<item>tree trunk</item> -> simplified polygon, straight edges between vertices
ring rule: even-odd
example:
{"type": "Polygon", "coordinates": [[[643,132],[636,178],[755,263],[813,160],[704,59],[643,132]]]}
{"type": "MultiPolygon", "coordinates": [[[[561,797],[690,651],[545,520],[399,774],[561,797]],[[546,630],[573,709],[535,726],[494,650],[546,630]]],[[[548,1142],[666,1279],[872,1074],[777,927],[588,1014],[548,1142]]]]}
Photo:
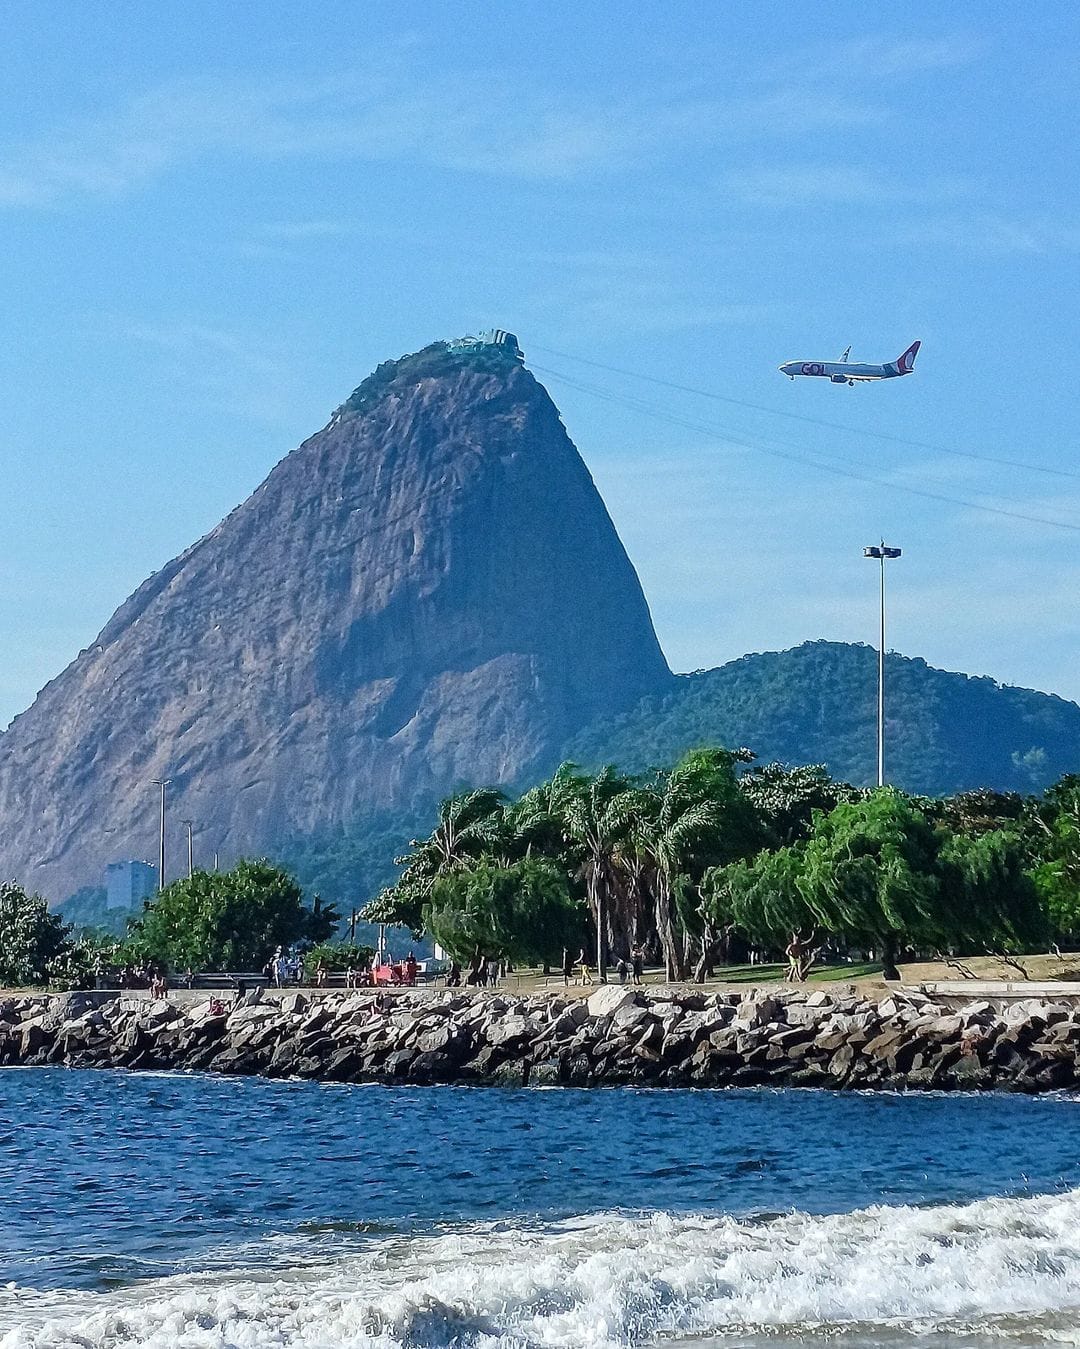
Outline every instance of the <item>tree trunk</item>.
{"type": "Polygon", "coordinates": [[[657,878],[656,916],[657,922],[657,931],[664,957],[668,981],[683,981],[686,977],[685,955],[681,933],[676,922],[672,907],[670,888],[666,877],[661,872],[657,878]]]}
{"type": "Polygon", "coordinates": [[[598,981],[606,984],[607,978],[606,943],[607,911],[607,902],[605,888],[601,885],[598,890],[596,900],[597,922],[597,967],[598,981]]]}
{"type": "Polygon", "coordinates": [[[716,935],[707,927],[701,939],[701,954],[695,967],[693,979],[696,984],[704,984],[713,972],[713,968],[719,952],[722,940],[722,935],[716,935]]]}
{"type": "Polygon", "coordinates": [[[888,982],[900,982],[901,976],[896,962],[897,956],[897,944],[895,936],[891,935],[882,940],[882,952],[881,956],[883,979],[888,982]]]}
{"type": "Polygon", "coordinates": [[[635,857],[624,863],[626,894],[627,922],[627,937],[630,946],[641,946],[645,944],[648,933],[649,921],[649,891],[647,881],[647,868],[641,860],[635,857]]]}
{"type": "Polygon", "coordinates": [[[484,962],[484,959],[479,949],[475,949],[469,963],[469,970],[465,980],[466,985],[470,985],[475,986],[478,981],[478,976],[481,968],[484,962]]]}
{"type": "Polygon", "coordinates": [[[596,957],[597,975],[599,983],[605,983],[607,966],[605,945],[606,941],[607,914],[606,891],[599,871],[595,864],[590,869],[588,881],[589,900],[596,926],[596,957]]]}

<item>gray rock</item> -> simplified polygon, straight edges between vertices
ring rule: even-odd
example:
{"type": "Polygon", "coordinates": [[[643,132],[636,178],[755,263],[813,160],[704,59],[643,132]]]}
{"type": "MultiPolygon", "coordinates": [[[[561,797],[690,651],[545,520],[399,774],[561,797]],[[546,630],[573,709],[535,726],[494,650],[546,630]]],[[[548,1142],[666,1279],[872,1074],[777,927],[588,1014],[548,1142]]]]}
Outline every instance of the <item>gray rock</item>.
{"type": "Polygon", "coordinates": [[[761,1027],[776,1024],[784,1020],[784,1005],[777,997],[761,996],[744,1003],[739,1007],[735,1024],[755,1029],[761,1027]]]}
{"type": "Polygon", "coordinates": [[[569,1038],[573,1036],[584,1020],[588,1019],[588,1009],[583,1000],[568,1008],[560,1014],[554,1024],[555,1033],[560,1038],[569,1038]]]}
{"type": "Polygon", "coordinates": [[[630,1031],[642,1026],[646,1023],[655,1022],[652,1012],[648,1007],[630,1002],[619,1006],[612,1016],[611,1023],[613,1029],[620,1031],[630,1031]]]}
{"type": "Polygon", "coordinates": [[[612,1015],[621,1009],[634,1004],[636,996],[633,988],[615,984],[609,984],[600,986],[587,1000],[588,1012],[590,1016],[598,1018],[612,1015]]]}
{"type": "Polygon", "coordinates": [[[529,1074],[528,1085],[534,1087],[560,1085],[563,1077],[563,1063],[557,1058],[548,1058],[532,1065],[529,1074]]]}
{"type": "Polygon", "coordinates": [[[540,1028],[536,1022],[524,1016],[513,1014],[486,1026],[485,1031],[486,1038],[491,1045],[507,1047],[517,1044],[524,1044],[538,1036],[540,1028]]]}
{"type": "Polygon", "coordinates": [[[455,1072],[455,1061],[445,1053],[433,1051],[425,1051],[417,1054],[408,1066],[408,1074],[411,1080],[422,1083],[443,1082],[450,1080],[455,1072]]]}

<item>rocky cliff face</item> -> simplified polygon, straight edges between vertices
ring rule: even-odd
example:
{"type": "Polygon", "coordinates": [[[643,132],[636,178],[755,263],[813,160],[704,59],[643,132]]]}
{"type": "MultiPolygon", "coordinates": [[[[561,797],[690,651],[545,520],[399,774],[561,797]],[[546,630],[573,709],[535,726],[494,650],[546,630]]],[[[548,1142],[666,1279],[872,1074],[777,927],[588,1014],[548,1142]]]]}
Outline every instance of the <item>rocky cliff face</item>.
{"type": "MultiPolygon", "coordinates": [[[[172,817],[196,820],[200,856],[230,858],[267,849],[287,834],[323,828],[368,811],[410,806],[464,783],[512,783],[545,766],[568,735],[594,717],[663,687],[670,678],[639,583],[605,508],[547,393],[509,352],[493,347],[456,349],[440,344],[378,368],[320,431],[281,462],[251,497],[214,530],[138,588],[97,638],[0,737],[0,872],[57,899],[99,876],[108,860],[156,853],[155,777],[171,777],[172,817]]],[[[179,824],[169,832],[173,857],[179,860],[179,824]]]]}

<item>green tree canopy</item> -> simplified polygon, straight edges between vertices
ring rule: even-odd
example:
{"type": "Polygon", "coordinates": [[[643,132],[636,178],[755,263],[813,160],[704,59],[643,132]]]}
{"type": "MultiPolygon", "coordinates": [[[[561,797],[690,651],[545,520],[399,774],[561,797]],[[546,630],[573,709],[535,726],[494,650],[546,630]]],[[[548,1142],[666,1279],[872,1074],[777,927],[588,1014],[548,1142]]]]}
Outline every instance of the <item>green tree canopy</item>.
{"type": "Polygon", "coordinates": [[[619,854],[647,806],[644,795],[610,765],[591,776],[577,773],[573,765],[563,764],[552,781],[551,804],[562,827],[564,840],[570,846],[563,855],[565,862],[580,856],[580,877],[584,881],[588,905],[597,935],[597,966],[600,980],[606,979],[607,947],[615,935],[614,926],[626,926],[611,910],[620,895],[619,854]]]}
{"type": "Polygon", "coordinates": [[[1017,793],[996,791],[989,789],[976,789],[940,799],[929,806],[932,816],[941,820],[951,832],[975,835],[1005,829],[1018,829],[1025,812],[1025,798],[1017,793]]]}
{"type": "Polygon", "coordinates": [[[901,793],[888,787],[869,793],[863,801],[841,804],[828,814],[816,814],[812,833],[805,846],[803,874],[798,885],[819,928],[879,948],[887,977],[898,978],[895,963],[898,947],[905,942],[937,945],[947,938],[937,866],[938,839],[928,819],[901,793]]]}
{"type": "Polygon", "coordinates": [[[858,800],[864,793],[847,783],[835,781],[822,765],[789,766],[776,762],[752,767],[740,777],[739,786],[759,812],[781,845],[791,844],[809,835],[815,810],[829,812],[842,802],[858,800]]]}
{"type": "Polygon", "coordinates": [[[725,863],[755,852],[767,837],[758,810],[739,788],[735,766],[751,757],[748,752],[706,749],[687,752],[669,772],[658,775],[658,785],[650,792],[652,807],[644,812],[637,831],[640,849],[650,858],[654,871],[656,929],[670,978],[683,979],[687,973],[687,955],[683,931],[698,926],[701,910],[697,886],[708,867],[725,863]]]}
{"type": "Polygon", "coordinates": [[[1033,875],[1035,885],[1053,930],[1061,937],[1080,937],[1080,776],[1068,774],[1045,793],[1042,801],[1035,804],[1030,817],[1037,860],[1033,875]]]}
{"type": "Polygon", "coordinates": [[[59,916],[50,912],[43,897],[28,894],[18,883],[12,881],[0,883],[0,985],[19,986],[42,984],[48,981],[50,970],[69,944],[70,931],[59,916]]]}
{"type": "Polygon", "coordinates": [[[305,953],[303,962],[305,976],[312,979],[320,964],[327,972],[340,973],[350,968],[361,970],[369,967],[375,954],[375,948],[369,945],[357,943],[322,941],[305,953]]]}
{"type": "Polygon", "coordinates": [[[475,965],[483,958],[505,958],[518,962],[556,960],[563,946],[580,940],[583,913],[571,894],[567,875],[556,865],[544,859],[526,858],[506,866],[484,861],[472,867],[449,870],[435,881],[422,919],[439,944],[459,960],[475,965]]]}
{"type": "Polygon", "coordinates": [[[970,834],[947,835],[940,849],[939,863],[945,912],[943,922],[947,943],[974,951],[1017,951],[1044,944],[1049,934],[1049,924],[1033,879],[1026,867],[1026,848],[1015,832],[1000,829],[970,834]]]}
{"type": "Polygon", "coordinates": [[[166,887],[132,925],[132,942],[145,956],[177,969],[260,969],[278,946],[287,947],[301,940],[321,941],[330,936],[339,920],[335,911],[316,902],[311,910],[303,905],[301,889],[288,873],[264,860],[242,860],[229,872],[199,871],[166,887]]]}
{"type": "Polygon", "coordinates": [[[1045,921],[1031,877],[1025,869],[1025,846],[1016,833],[1001,830],[959,835],[931,825],[917,805],[897,792],[887,789],[815,816],[813,832],[807,841],[708,873],[702,887],[703,905],[716,923],[730,923],[752,940],[773,948],[806,947],[825,934],[879,948],[887,968],[901,944],[968,951],[1000,952],[1022,949],[1045,939],[1045,921]]]}
{"type": "Polygon", "coordinates": [[[801,887],[805,861],[803,851],[798,846],[781,848],[774,852],[763,851],[751,861],[738,861],[726,867],[710,869],[702,886],[703,902],[718,926],[730,923],[756,944],[769,948],[783,949],[797,933],[809,933],[819,926],[818,918],[805,899],[801,887]]]}

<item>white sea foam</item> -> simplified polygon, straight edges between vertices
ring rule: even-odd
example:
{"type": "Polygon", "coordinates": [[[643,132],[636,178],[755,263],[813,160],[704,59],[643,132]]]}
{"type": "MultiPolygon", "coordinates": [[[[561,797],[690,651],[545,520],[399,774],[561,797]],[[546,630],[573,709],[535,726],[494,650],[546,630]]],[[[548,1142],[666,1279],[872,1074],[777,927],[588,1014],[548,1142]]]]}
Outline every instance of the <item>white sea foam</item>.
{"type": "Polygon", "coordinates": [[[1080,1190],[1057,1196],[986,1200],[960,1207],[876,1208],[827,1217],[796,1213],[763,1222],[717,1217],[600,1215],[562,1224],[463,1228],[431,1235],[371,1239],[360,1252],[325,1264],[180,1277],[110,1294],[42,1294],[0,1289],[0,1349],[125,1349],[137,1345],[161,1349],[337,1349],[341,1346],[488,1347],[641,1345],[669,1339],[735,1337],[738,1344],[840,1334],[859,1343],[1012,1340],[1023,1344],[1080,1343],[1080,1190]]]}

